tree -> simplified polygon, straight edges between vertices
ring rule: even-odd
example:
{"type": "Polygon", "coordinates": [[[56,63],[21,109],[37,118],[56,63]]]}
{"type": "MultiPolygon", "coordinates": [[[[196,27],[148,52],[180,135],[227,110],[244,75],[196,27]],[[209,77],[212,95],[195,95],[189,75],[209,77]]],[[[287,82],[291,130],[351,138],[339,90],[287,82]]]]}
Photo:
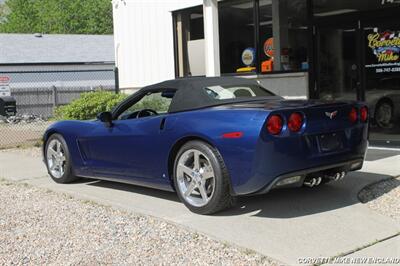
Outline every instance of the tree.
{"type": "Polygon", "coordinates": [[[5,23],[5,17],[6,17],[8,13],[8,9],[6,5],[4,3],[0,3],[0,23],[1,25],[4,21],[5,23]]]}
{"type": "Polygon", "coordinates": [[[48,34],[112,34],[113,30],[112,19],[112,6],[110,0],[17,0],[6,0],[4,8],[0,8],[0,32],[7,33],[36,33],[36,32],[48,34]],[[3,9],[8,11],[1,11],[3,9]]]}

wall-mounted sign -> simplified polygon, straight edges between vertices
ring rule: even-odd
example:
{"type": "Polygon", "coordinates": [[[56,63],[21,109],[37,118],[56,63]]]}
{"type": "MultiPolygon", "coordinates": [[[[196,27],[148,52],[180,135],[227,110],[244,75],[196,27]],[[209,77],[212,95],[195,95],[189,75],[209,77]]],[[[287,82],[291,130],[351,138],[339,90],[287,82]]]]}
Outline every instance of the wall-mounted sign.
{"type": "Polygon", "coordinates": [[[0,97],[7,96],[11,96],[11,93],[9,85],[1,85],[0,83],[0,97]]]}
{"type": "Polygon", "coordinates": [[[267,39],[264,43],[264,51],[265,55],[269,57],[270,58],[271,58],[275,55],[274,54],[273,38],[271,38],[267,39]]]}
{"type": "Polygon", "coordinates": [[[0,76],[0,84],[9,84],[10,80],[11,79],[7,76],[0,76]]]}
{"type": "Polygon", "coordinates": [[[11,79],[7,76],[0,76],[0,97],[5,96],[11,96],[11,92],[9,84],[10,80],[11,79]]]}
{"type": "Polygon", "coordinates": [[[368,35],[368,46],[371,48],[379,63],[395,62],[399,61],[400,55],[400,32],[386,31],[380,33],[376,32],[368,35]]]}
{"type": "Polygon", "coordinates": [[[255,62],[256,55],[255,50],[256,49],[249,47],[251,48],[246,48],[243,52],[241,57],[242,59],[243,64],[247,66],[252,66],[255,62]]]}

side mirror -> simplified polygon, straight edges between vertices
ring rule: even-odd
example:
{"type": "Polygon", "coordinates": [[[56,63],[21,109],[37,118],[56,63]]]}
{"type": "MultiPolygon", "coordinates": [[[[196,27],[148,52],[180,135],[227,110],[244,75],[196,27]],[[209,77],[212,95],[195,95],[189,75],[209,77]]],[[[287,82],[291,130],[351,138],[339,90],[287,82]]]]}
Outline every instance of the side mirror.
{"type": "Polygon", "coordinates": [[[97,118],[98,120],[104,123],[106,127],[112,127],[113,123],[112,122],[112,116],[111,112],[103,112],[101,113],[97,116],[97,118]]]}

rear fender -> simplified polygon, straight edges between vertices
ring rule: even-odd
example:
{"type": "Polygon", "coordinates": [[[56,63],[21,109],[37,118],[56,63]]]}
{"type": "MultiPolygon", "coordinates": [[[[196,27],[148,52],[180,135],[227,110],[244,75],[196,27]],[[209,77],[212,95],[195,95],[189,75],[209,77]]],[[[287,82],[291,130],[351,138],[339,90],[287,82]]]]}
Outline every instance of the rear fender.
{"type": "Polygon", "coordinates": [[[251,175],[250,171],[254,162],[254,157],[257,141],[260,136],[261,129],[269,112],[262,110],[247,109],[231,110],[210,109],[206,110],[176,114],[175,128],[166,133],[172,137],[177,135],[181,136],[171,146],[168,158],[168,168],[171,177],[172,175],[173,159],[179,147],[186,141],[193,139],[199,139],[208,143],[217,149],[221,155],[228,170],[232,188],[232,194],[236,194],[236,186],[241,183],[243,179],[248,179],[251,175]],[[241,131],[242,135],[238,138],[224,138],[223,134],[241,131]]]}

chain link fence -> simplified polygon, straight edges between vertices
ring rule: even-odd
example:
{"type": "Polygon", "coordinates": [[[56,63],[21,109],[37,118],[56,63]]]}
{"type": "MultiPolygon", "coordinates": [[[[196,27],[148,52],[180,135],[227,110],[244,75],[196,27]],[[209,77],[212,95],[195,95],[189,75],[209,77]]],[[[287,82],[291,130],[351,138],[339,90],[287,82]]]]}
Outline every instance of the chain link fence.
{"type": "Polygon", "coordinates": [[[115,69],[105,69],[100,67],[91,69],[45,70],[23,71],[5,71],[0,69],[0,149],[34,145],[40,145],[40,140],[44,132],[49,125],[54,122],[54,112],[57,107],[68,104],[75,99],[79,98],[82,93],[97,90],[116,91],[115,69]],[[13,110],[13,104],[16,108],[16,114],[13,110]]]}

